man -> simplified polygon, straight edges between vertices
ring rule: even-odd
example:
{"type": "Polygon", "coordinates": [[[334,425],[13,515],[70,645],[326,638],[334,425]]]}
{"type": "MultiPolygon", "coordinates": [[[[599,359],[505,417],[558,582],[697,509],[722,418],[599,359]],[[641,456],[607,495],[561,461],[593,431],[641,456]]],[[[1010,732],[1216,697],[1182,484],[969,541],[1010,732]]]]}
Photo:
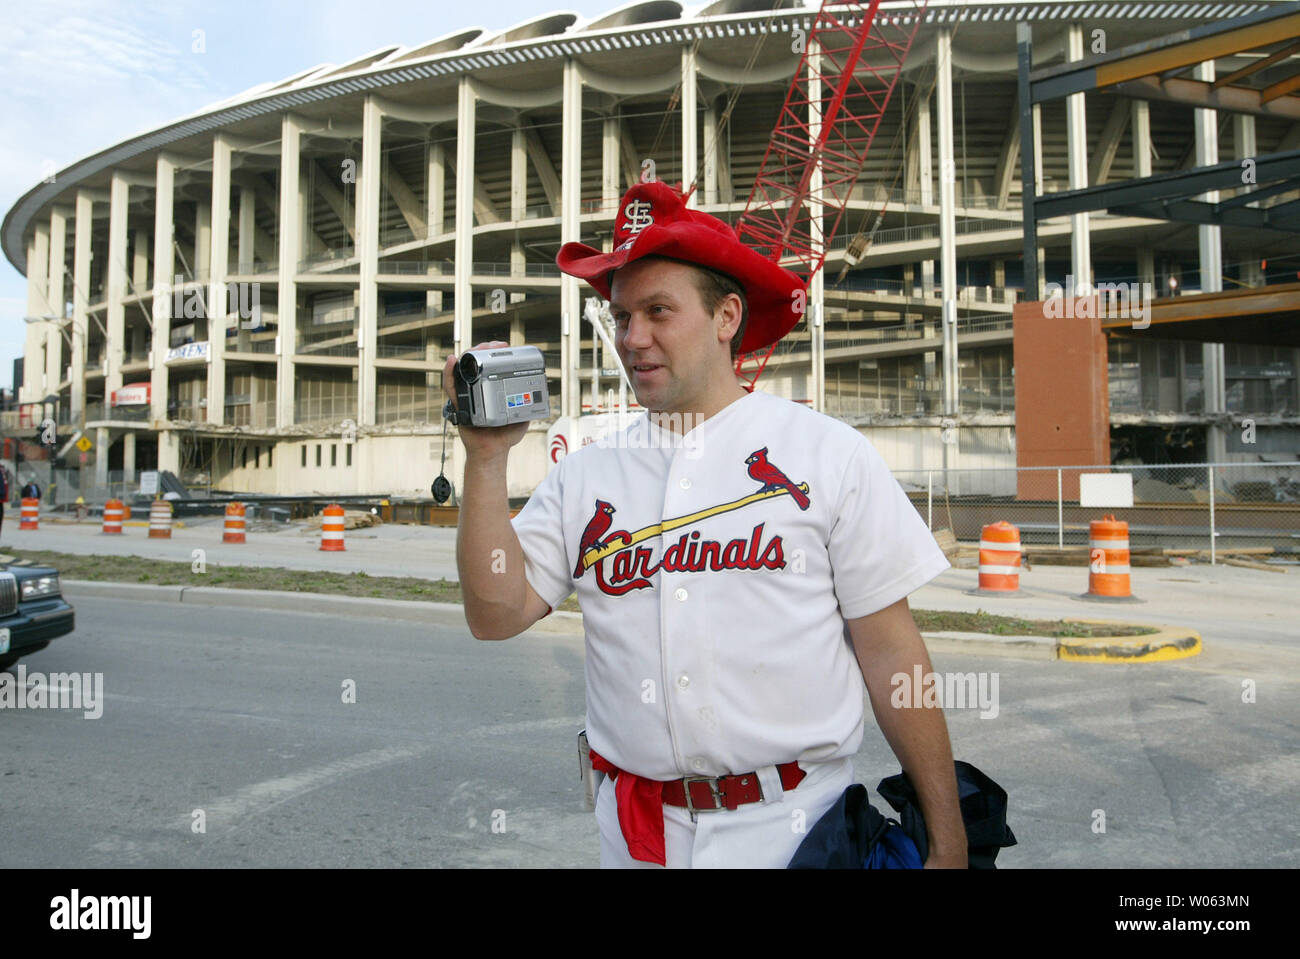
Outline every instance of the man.
{"type": "MultiPolygon", "coordinates": [[[[602,866],[785,866],[809,829],[849,785],[863,730],[863,680],[878,723],[921,797],[931,849],[927,867],[967,865],[950,742],[941,710],[891,708],[891,676],[931,667],[905,598],[948,564],[878,454],[855,429],[796,404],[743,388],[734,375],[733,356],[775,342],[798,322],[804,291],[799,278],[743,246],[726,223],[684,207],[683,197],[660,182],[634,185],[620,203],[612,254],[566,243],[556,261],[611,301],[617,351],[640,403],[650,412],[617,437],[570,454],[548,475],[512,524],[508,518],[505,476],[509,449],[523,437],[526,423],[497,429],[460,429],[467,453],[457,556],[468,624],[477,639],[504,639],[526,630],[577,587],[586,632],[587,732],[595,768],[607,774],[596,798],[602,866]]],[[[453,359],[443,373],[449,396],[453,359]]]]}

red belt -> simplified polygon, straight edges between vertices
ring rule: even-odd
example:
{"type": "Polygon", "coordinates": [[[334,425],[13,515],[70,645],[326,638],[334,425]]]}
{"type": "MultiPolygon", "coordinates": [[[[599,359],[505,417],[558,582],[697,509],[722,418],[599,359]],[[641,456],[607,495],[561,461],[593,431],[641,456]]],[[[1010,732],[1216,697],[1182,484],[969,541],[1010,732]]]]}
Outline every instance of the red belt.
{"type": "MultiPolygon", "coordinates": [[[[593,751],[589,750],[594,770],[605,773],[615,780],[619,822],[631,856],[639,860],[666,866],[662,804],[688,808],[692,813],[735,809],[740,805],[759,801],[763,798],[757,772],[717,777],[687,777],[666,782],[647,779],[622,771],[593,751]]],[[[784,790],[794,789],[806,775],[795,761],[776,766],[784,790]]]]}

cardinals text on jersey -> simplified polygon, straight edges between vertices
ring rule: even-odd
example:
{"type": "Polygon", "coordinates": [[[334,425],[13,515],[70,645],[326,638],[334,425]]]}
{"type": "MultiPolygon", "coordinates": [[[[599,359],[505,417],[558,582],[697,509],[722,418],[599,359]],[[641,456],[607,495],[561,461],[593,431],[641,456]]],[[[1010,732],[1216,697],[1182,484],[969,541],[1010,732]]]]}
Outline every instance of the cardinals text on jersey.
{"type": "Polygon", "coordinates": [[[669,518],[632,532],[625,530],[609,531],[616,508],[605,499],[596,499],[595,514],[587,524],[580,539],[575,579],[581,579],[587,568],[594,567],[598,588],[607,595],[616,596],[652,586],[651,578],[661,569],[667,571],[778,570],[786,568],[781,535],[775,533],[764,539],[765,522],[753,525],[748,538],[736,538],[726,542],[701,538],[698,529],[684,534],[665,548],[657,561],[653,549],[636,545],[652,538],[670,542],[668,534],[724,513],[739,510],[778,495],[789,495],[801,511],[809,508],[808,483],[796,484],[767,459],[767,446],[751,453],[744,461],[749,466],[748,475],[763,485],[757,492],[750,490],[730,501],[703,508],[685,516],[669,518]]]}

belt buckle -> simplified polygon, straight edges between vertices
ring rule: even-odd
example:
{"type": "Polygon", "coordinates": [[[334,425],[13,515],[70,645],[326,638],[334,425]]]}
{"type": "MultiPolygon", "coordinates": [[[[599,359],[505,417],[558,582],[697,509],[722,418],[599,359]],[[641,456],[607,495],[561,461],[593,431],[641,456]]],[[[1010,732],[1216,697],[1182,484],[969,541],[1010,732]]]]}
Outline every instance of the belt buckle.
{"type": "Polygon", "coordinates": [[[723,802],[723,797],[718,788],[717,779],[712,777],[684,777],[682,779],[687,809],[694,820],[697,813],[722,811],[726,808],[723,802]],[[715,804],[713,807],[700,808],[694,807],[690,786],[691,782],[703,782],[709,784],[711,794],[715,804]]]}

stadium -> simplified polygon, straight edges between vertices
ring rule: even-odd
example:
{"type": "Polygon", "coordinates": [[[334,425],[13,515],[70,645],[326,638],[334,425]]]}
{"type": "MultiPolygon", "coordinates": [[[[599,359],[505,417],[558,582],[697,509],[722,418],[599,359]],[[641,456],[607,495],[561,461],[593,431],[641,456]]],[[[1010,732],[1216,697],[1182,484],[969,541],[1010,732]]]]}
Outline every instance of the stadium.
{"type": "MultiPolygon", "coordinates": [[[[511,462],[510,494],[527,496],[553,460],[547,430],[618,406],[621,374],[581,284],[554,266],[563,241],[608,245],[619,196],[644,175],[694,186],[697,207],[734,223],[745,208],[817,9],[788,0],[722,0],[690,9],[673,0],[645,0],[587,20],[562,10],[493,34],[472,28],[431,40],[394,36],[394,45],[271,82],[74,163],[33,186],[5,215],[0,243],[29,283],[17,426],[33,429],[49,417],[59,426],[54,458],[81,471],[77,487],[88,496],[151,469],[173,471],[183,482],[236,493],[426,496],[442,451],[441,372],[446,355],[489,339],[539,346],[546,360],[554,420],[535,424],[511,462]]],[[[1264,2],[993,2],[926,6],[810,301],[808,316],[766,362],[760,387],[846,420],[867,435],[894,469],[1015,467],[1014,308],[1076,283],[1127,285],[1163,297],[1295,283],[1300,257],[1295,234],[1239,220],[1212,227],[1217,259],[1206,261],[1205,228],[1131,211],[1046,219],[1037,224],[1038,269],[1026,290],[1017,25],[1031,27],[1035,68],[1286,5],[1264,2]]],[[[1107,347],[1111,457],[1132,462],[1295,459],[1300,451],[1296,347],[1283,341],[1231,342],[1109,336],[1107,347]],[[1224,422],[1251,419],[1251,447],[1224,422]]],[[[1091,186],[1300,149],[1300,116],[1226,114],[1207,126],[1186,103],[1155,102],[1103,90],[1043,103],[1036,124],[1036,191],[1048,197],[1085,179],[1091,186]]],[[[1260,58],[1224,55],[1202,65],[1202,80],[1229,76],[1260,58]]],[[[915,13],[911,3],[881,3],[881,16],[915,13]]],[[[448,476],[460,478],[456,444],[449,443],[448,476]]]]}

